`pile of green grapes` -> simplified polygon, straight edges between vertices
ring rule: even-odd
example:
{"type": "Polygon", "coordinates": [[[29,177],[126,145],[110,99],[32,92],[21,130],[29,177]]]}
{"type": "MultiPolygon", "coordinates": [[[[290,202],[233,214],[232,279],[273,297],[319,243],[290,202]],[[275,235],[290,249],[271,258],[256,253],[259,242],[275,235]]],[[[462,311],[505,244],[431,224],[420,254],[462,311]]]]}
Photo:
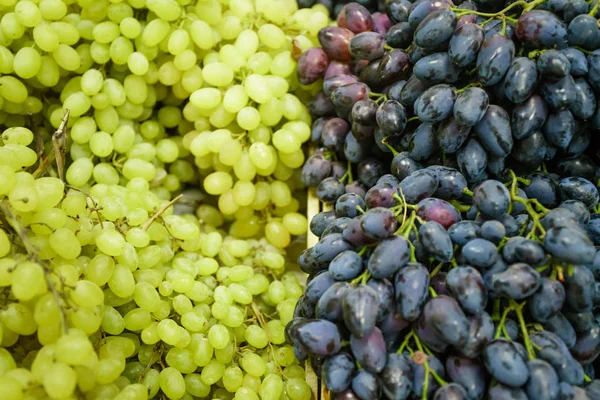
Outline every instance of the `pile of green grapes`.
{"type": "Polygon", "coordinates": [[[311,399],[304,371],[284,337],[284,326],[292,319],[296,302],[303,292],[302,280],[293,270],[294,237],[301,237],[307,230],[297,169],[305,161],[301,146],[310,136],[310,117],[305,103],[320,88],[298,84],[295,61],[302,52],[317,44],[316,33],[330,22],[325,7],[298,10],[295,0],[238,0],[222,1],[130,0],[116,3],[102,0],[4,0],[0,6],[0,254],[0,398],[4,400],[75,399],[141,400],[146,399],[311,399]]]}

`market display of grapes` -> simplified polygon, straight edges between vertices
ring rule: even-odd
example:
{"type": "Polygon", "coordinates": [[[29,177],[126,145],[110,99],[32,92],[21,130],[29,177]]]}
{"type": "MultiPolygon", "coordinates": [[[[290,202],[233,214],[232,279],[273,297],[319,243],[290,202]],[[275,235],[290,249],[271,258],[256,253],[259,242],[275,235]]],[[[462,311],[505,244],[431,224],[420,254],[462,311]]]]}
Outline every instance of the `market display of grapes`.
{"type": "Polygon", "coordinates": [[[116,2],[100,1],[4,1],[0,13],[0,279],[0,398],[8,400],[35,399],[280,399],[307,400],[312,397],[304,370],[283,332],[303,291],[304,276],[292,270],[307,227],[299,168],[306,159],[301,145],[310,138],[311,117],[306,104],[322,84],[300,85],[295,72],[298,56],[318,43],[317,32],[329,23],[328,11],[322,6],[299,10],[295,1],[182,1],[168,0],[116,2]]]}
{"type": "Polygon", "coordinates": [[[386,1],[384,15],[352,2],[340,8],[336,23],[319,31],[320,48],[309,49],[299,60],[298,71],[301,83],[323,82],[323,89],[309,105],[315,119],[310,139],[316,148],[303,167],[302,179],[331,210],[318,213],[310,222],[310,229],[320,240],[301,254],[297,263],[310,277],[286,333],[299,360],[308,360],[333,399],[599,399],[600,380],[596,379],[600,349],[600,276],[597,272],[600,259],[598,168],[598,74],[600,49],[597,2],[552,1],[512,2],[386,1]]]}
{"type": "Polygon", "coordinates": [[[149,399],[318,400],[317,380],[327,397],[338,400],[411,399],[528,399],[535,400],[600,399],[599,361],[600,347],[600,154],[597,134],[600,129],[600,3],[594,0],[472,1],[455,4],[449,0],[368,0],[362,1],[296,0],[4,0],[0,6],[0,394],[1,400],[144,400],[149,399]],[[306,200],[313,195],[326,207],[315,215],[307,215],[306,200]],[[316,245],[307,248],[307,234],[318,237],[316,245]]]}

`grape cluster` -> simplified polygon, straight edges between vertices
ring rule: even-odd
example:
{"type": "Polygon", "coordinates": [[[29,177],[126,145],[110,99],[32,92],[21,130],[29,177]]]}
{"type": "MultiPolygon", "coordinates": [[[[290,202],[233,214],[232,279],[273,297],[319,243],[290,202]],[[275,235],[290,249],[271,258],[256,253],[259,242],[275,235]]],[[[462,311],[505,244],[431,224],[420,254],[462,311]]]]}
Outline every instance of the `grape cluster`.
{"type": "MultiPolygon", "coordinates": [[[[291,346],[285,343],[284,327],[293,318],[294,306],[304,290],[297,275],[284,270],[288,262],[284,251],[272,245],[265,238],[241,240],[200,220],[185,207],[173,212],[175,200],[163,202],[150,189],[146,179],[134,177],[124,185],[95,184],[87,193],[57,178],[22,169],[39,164],[35,152],[27,147],[35,139],[30,129],[13,127],[2,132],[3,148],[18,155],[18,165],[12,159],[0,159],[0,285],[3,304],[0,314],[0,393],[4,399],[99,399],[139,400],[151,398],[186,399],[200,398],[232,399],[278,399],[283,395],[295,400],[310,399],[311,393],[291,346]]],[[[198,213],[218,225],[220,215],[215,209],[205,210],[200,205],[198,213]]]]}
{"type": "Polygon", "coordinates": [[[299,256],[299,265],[309,276],[306,289],[297,306],[294,319],[285,329],[298,359],[309,359],[326,387],[338,399],[535,399],[596,399],[600,394],[600,380],[595,380],[595,364],[600,353],[600,326],[596,310],[600,305],[600,252],[594,247],[596,210],[600,197],[597,187],[583,178],[569,176],[555,185],[541,173],[519,179],[511,169],[506,183],[489,179],[469,189],[466,178],[457,170],[439,165],[416,170],[399,183],[393,175],[382,175],[365,196],[346,192],[335,201],[334,210],[318,213],[311,221],[310,230],[321,239],[299,256]],[[547,207],[531,195],[544,197],[547,207]]]}
{"type": "MultiPolygon", "coordinates": [[[[49,155],[52,132],[58,128],[67,110],[69,132],[61,149],[69,156],[60,179],[85,191],[94,183],[111,184],[142,177],[161,200],[172,200],[187,186],[199,186],[211,196],[203,198],[204,203],[218,208],[226,222],[242,221],[230,227],[237,236],[248,237],[266,231],[273,244],[283,248],[289,244],[289,237],[305,233],[306,219],[300,212],[303,197],[295,194],[303,186],[297,169],[305,160],[301,145],[310,138],[311,117],[305,104],[321,84],[301,85],[296,78],[296,60],[304,51],[318,44],[316,33],[329,22],[328,11],[321,5],[299,10],[295,1],[234,0],[225,4],[216,0],[195,2],[168,0],[144,2],[111,2],[46,0],[40,2],[8,1],[0,16],[0,127],[27,126],[38,136],[36,153],[49,155]]],[[[1,148],[0,157],[16,157],[6,148],[1,148]]]]}
{"type": "Polygon", "coordinates": [[[317,119],[313,124],[311,140],[319,150],[304,165],[303,182],[310,186],[321,186],[320,199],[331,204],[339,194],[346,192],[363,193],[377,179],[372,171],[390,171],[402,180],[397,170],[410,163],[418,166],[441,165],[459,169],[470,184],[476,184],[490,178],[501,179],[509,167],[521,176],[541,168],[565,177],[576,176],[596,181],[597,145],[593,132],[600,128],[597,102],[600,41],[596,24],[597,4],[539,0],[531,2],[465,2],[456,6],[450,1],[420,1],[394,0],[386,3],[387,20],[383,21],[360,4],[350,3],[343,7],[337,18],[337,25],[322,29],[319,34],[321,49],[312,49],[302,56],[298,69],[300,79],[307,83],[323,79],[323,91],[312,100],[311,110],[317,119]]]}

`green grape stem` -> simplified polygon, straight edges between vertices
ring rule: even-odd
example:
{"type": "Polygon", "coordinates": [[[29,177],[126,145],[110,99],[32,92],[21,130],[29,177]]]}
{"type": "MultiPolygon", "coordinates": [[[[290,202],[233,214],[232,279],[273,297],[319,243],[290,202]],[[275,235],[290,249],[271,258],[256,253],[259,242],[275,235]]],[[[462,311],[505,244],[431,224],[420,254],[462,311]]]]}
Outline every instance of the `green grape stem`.
{"type": "Polygon", "coordinates": [[[473,196],[473,192],[469,189],[467,188],[469,187],[465,187],[464,189],[463,187],[462,193],[468,195],[472,197],[473,196]]]}
{"type": "Polygon", "coordinates": [[[465,91],[470,88],[477,87],[481,87],[482,85],[481,83],[477,82],[475,82],[467,85],[455,91],[457,95],[465,91]]]}
{"type": "Polygon", "coordinates": [[[526,301],[519,305],[514,299],[510,299],[509,308],[515,311],[520,326],[523,339],[530,361],[536,358],[535,351],[531,342],[522,311],[524,306],[526,305],[526,301]]]}
{"type": "Polygon", "coordinates": [[[387,136],[383,139],[382,140],[382,144],[384,144],[391,152],[394,157],[400,153],[387,142],[388,137],[387,136]]]}
{"type": "Polygon", "coordinates": [[[70,110],[66,108],[65,114],[59,126],[55,132],[52,136],[52,144],[56,161],[58,174],[60,180],[65,182],[64,169],[65,169],[67,148],[67,134],[66,130],[70,114],[70,110]]]}
{"type": "Polygon", "coordinates": [[[148,230],[152,223],[158,218],[171,206],[180,200],[183,196],[183,194],[180,194],[180,195],[176,197],[167,203],[160,207],[142,227],[144,231],[148,230]]]}
{"type": "Polygon", "coordinates": [[[51,278],[51,268],[45,261],[41,259],[36,249],[30,241],[25,228],[21,221],[13,213],[6,201],[0,202],[0,210],[5,219],[8,224],[14,231],[21,241],[30,258],[36,263],[41,266],[44,272],[46,283],[48,288],[51,292],[59,310],[61,324],[64,334],[68,334],[68,329],[66,313],[64,309],[61,305],[61,297],[51,278]]]}

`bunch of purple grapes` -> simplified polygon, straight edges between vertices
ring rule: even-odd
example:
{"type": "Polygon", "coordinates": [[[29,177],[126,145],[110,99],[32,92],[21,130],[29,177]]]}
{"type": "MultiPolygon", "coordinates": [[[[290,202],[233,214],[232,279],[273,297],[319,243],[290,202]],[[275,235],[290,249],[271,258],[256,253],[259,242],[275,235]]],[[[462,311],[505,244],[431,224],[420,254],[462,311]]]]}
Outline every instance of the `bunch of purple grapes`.
{"type": "Polygon", "coordinates": [[[310,228],[320,241],[302,253],[298,261],[302,270],[310,275],[306,289],[297,306],[294,319],[286,328],[286,336],[299,360],[309,360],[334,399],[432,399],[440,400],[481,399],[600,399],[600,380],[595,379],[600,345],[600,253],[594,246],[600,244],[600,219],[593,218],[600,199],[596,186],[582,177],[562,178],[557,186],[541,172],[521,179],[510,169],[506,182],[486,180],[470,188],[462,172],[443,165],[414,170],[400,182],[392,174],[383,174],[365,196],[347,192],[335,200],[334,210],[321,212],[312,219],[310,228]]]}
{"type": "Polygon", "coordinates": [[[322,29],[319,35],[321,47],[307,50],[298,62],[298,78],[305,85],[323,78],[323,91],[312,100],[311,109],[314,116],[312,139],[318,150],[305,164],[303,174],[305,184],[318,188],[319,199],[331,203],[342,193],[364,193],[381,174],[390,172],[402,180],[397,171],[407,163],[420,168],[431,165],[442,165],[458,169],[472,186],[491,178],[504,180],[507,169],[526,175],[538,170],[557,174],[561,177],[578,176],[595,182],[598,177],[600,113],[597,93],[600,89],[600,29],[597,23],[599,2],[578,0],[543,0],[510,2],[495,0],[466,1],[455,6],[451,0],[390,0],[385,5],[385,13],[374,13],[357,2],[344,5],[337,16],[337,25],[322,29]]]}

